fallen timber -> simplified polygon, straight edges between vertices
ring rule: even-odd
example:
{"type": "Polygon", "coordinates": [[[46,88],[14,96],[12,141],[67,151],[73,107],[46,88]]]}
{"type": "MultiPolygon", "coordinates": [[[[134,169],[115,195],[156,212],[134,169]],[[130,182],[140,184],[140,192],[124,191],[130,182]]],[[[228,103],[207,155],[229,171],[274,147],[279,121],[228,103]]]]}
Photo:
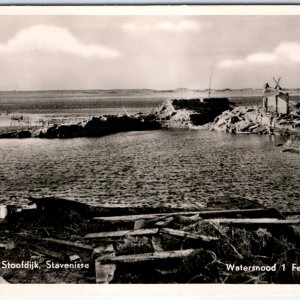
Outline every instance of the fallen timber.
{"type": "Polygon", "coordinates": [[[151,262],[161,260],[172,259],[176,259],[186,257],[190,255],[195,252],[195,249],[186,249],[184,250],[167,251],[161,252],[149,253],[130,255],[115,256],[109,257],[106,256],[101,258],[97,258],[99,259],[97,260],[103,264],[110,263],[132,263],[151,262]]]}
{"type": "Polygon", "coordinates": [[[257,225],[261,226],[266,225],[298,225],[300,224],[300,220],[284,220],[273,218],[260,218],[258,219],[212,219],[202,221],[204,222],[212,222],[220,224],[231,225],[257,225]]]}
{"type": "Polygon", "coordinates": [[[158,233],[158,229],[143,229],[139,230],[135,230],[129,231],[130,230],[118,231],[104,232],[92,233],[88,234],[83,238],[88,239],[107,238],[119,238],[125,236],[135,236],[144,235],[142,236],[149,235],[154,235],[158,233]]]}
{"type": "MultiPolygon", "coordinates": [[[[63,275],[54,270],[53,281],[63,277],[64,282],[111,283],[142,282],[146,283],[179,282],[242,283],[252,279],[252,275],[246,272],[239,274],[229,273],[225,266],[229,263],[254,262],[258,265],[271,265],[284,261],[285,257],[292,257],[289,261],[298,261],[300,257],[294,250],[300,247],[300,239],[297,232],[300,222],[297,212],[280,212],[276,210],[260,207],[248,209],[226,209],[179,211],[152,208],[151,213],[145,213],[147,208],[131,208],[122,210],[120,214],[116,214],[116,207],[109,213],[109,208],[93,207],[65,199],[59,202],[59,198],[33,198],[36,208],[13,212],[5,220],[5,229],[1,230],[0,246],[0,255],[5,259],[26,259],[19,254],[23,252],[27,259],[42,261],[41,268],[37,271],[40,275],[30,282],[41,282],[41,278],[46,278],[42,272],[46,272],[43,261],[63,264],[86,264],[90,267],[85,270],[75,270],[63,275]],[[203,274],[199,278],[199,269],[203,274]],[[134,214],[123,214],[130,211],[134,214]],[[124,230],[122,222],[126,222],[124,230]]],[[[254,282],[267,282],[288,283],[300,281],[300,274],[280,273],[278,269],[277,275],[257,274],[254,282]]],[[[0,269],[0,274],[6,282],[22,282],[23,277],[16,270],[9,276],[0,269]]]]}
{"type": "Polygon", "coordinates": [[[197,215],[200,217],[204,218],[227,217],[235,216],[246,217],[257,217],[261,216],[270,215],[278,217],[284,217],[277,210],[273,209],[262,209],[251,209],[229,210],[221,210],[215,211],[211,210],[203,211],[189,211],[168,213],[146,214],[138,214],[128,215],[114,216],[94,217],[93,220],[98,221],[102,221],[115,222],[119,221],[126,222],[134,222],[141,219],[151,219],[160,217],[183,216],[190,216],[197,215]]]}

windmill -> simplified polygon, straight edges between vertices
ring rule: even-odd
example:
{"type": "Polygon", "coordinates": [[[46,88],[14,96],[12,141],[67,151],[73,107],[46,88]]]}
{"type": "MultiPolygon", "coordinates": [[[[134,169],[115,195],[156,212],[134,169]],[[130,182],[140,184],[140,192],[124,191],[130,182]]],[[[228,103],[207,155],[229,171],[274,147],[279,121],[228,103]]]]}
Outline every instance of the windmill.
{"type": "Polygon", "coordinates": [[[276,85],[275,86],[275,90],[278,90],[276,91],[281,90],[283,89],[281,87],[280,84],[281,77],[280,77],[276,80],[277,79],[273,77],[273,81],[274,81],[276,85]]]}

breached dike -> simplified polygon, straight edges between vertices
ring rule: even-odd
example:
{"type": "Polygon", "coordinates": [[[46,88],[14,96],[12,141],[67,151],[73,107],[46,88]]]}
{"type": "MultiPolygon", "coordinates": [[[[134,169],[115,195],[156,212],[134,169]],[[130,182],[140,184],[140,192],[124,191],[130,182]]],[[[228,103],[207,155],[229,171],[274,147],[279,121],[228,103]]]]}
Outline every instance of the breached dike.
{"type": "MultiPolygon", "coordinates": [[[[135,131],[154,130],[164,128],[206,129],[234,133],[270,134],[279,135],[300,135],[300,110],[297,106],[287,114],[280,114],[273,112],[266,112],[262,107],[256,106],[238,106],[233,108],[228,98],[207,98],[201,99],[197,98],[195,99],[179,99],[165,100],[158,106],[148,113],[138,113],[131,115],[114,115],[94,116],[87,120],[82,122],[69,124],[56,124],[36,129],[13,129],[0,133],[0,138],[28,138],[32,137],[43,138],[65,138],[88,137],[99,137],[120,132],[135,131]]],[[[296,141],[296,151],[299,148],[296,141]]]]}
{"type": "Polygon", "coordinates": [[[231,110],[226,110],[219,116],[208,127],[213,130],[234,133],[244,133],[265,134],[284,135],[288,135],[300,133],[300,110],[294,110],[290,113],[285,115],[272,112],[266,112],[262,107],[254,106],[239,106],[231,110]]]}
{"type": "Polygon", "coordinates": [[[99,137],[115,133],[122,132],[131,131],[154,130],[160,128],[160,124],[155,120],[153,116],[149,115],[141,114],[136,114],[131,116],[123,115],[110,115],[97,117],[93,117],[87,121],[76,124],[56,124],[51,126],[47,128],[43,128],[39,129],[32,134],[33,137],[46,138],[64,138],[87,137],[99,137]]]}
{"type": "Polygon", "coordinates": [[[120,132],[135,131],[154,130],[164,128],[200,128],[201,126],[213,121],[219,115],[224,111],[230,108],[229,101],[227,98],[210,98],[208,99],[180,99],[166,100],[160,105],[148,113],[139,113],[131,115],[111,115],[92,117],[89,120],[74,124],[56,124],[38,129],[20,130],[12,130],[0,133],[0,138],[28,138],[32,137],[43,138],[65,138],[88,137],[99,137],[120,132]]]}
{"type": "Polygon", "coordinates": [[[198,128],[210,122],[214,121],[214,119],[224,111],[230,109],[230,101],[226,98],[207,98],[201,99],[197,98],[195,99],[178,99],[166,100],[160,105],[155,108],[152,112],[156,120],[160,122],[162,128],[198,128]]]}

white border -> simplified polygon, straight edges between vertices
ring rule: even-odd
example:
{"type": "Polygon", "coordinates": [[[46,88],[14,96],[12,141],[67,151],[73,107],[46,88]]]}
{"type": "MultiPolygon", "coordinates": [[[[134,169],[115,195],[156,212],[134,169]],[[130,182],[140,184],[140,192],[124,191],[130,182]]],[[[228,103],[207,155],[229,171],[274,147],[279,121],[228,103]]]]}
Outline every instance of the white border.
{"type": "Polygon", "coordinates": [[[279,297],[281,296],[290,297],[300,296],[300,285],[279,285],[270,284],[254,285],[250,284],[246,285],[242,284],[155,284],[114,284],[108,285],[86,284],[15,284],[7,285],[3,284],[1,287],[1,297],[58,297],[62,296],[73,297],[92,297],[101,296],[101,300],[107,300],[102,297],[157,297],[161,296],[168,297],[182,297],[186,298],[210,296],[220,296],[224,297],[235,296],[242,297],[253,296],[266,296],[279,297]]]}
{"type": "MultiPolygon", "coordinates": [[[[262,285],[224,284],[171,284],[159,284],[155,285],[151,284],[135,284],[123,285],[117,284],[107,285],[85,284],[61,284],[57,285],[49,284],[12,284],[5,285],[1,285],[0,297],[89,297],[155,297],[161,296],[168,297],[189,297],[220,296],[224,297],[231,296],[245,297],[250,296],[300,296],[300,285],[279,285],[270,284],[262,285]]],[[[227,6],[223,5],[213,6],[193,5],[167,6],[162,6],[0,6],[0,15],[111,15],[220,15],[300,15],[300,6],[287,5],[283,6],[279,5],[231,5],[227,6]]]]}

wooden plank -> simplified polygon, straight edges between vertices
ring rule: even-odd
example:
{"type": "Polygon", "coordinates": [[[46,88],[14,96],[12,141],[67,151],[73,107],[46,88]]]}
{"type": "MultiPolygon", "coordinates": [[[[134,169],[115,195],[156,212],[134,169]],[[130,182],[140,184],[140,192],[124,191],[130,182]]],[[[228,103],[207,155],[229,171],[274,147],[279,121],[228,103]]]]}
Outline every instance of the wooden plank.
{"type": "Polygon", "coordinates": [[[77,249],[92,251],[94,249],[93,246],[87,245],[80,243],[68,241],[51,238],[41,238],[36,240],[39,240],[55,244],[66,246],[74,248],[79,248],[77,249]]]}
{"type": "Polygon", "coordinates": [[[296,225],[300,224],[300,220],[285,220],[273,218],[262,218],[252,219],[248,218],[250,219],[212,219],[202,220],[201,223],[210,223],[210,222],[229,225],[231,224],[238,225],[252,225],[250,224],[257,225],[296,225]]]}
{"type": "Polygon", "coordinates": [[[215,210],[201,211],[179,212],[170,213],[150,214],[128,215],[118,216],[100,217],[96,217],[92,220],[99,221],[119,221],[126,222],[130,221],[134,222],[140,219],[150,219],[164,216],[169,217],[178,215],[185,216],[190,216],[197,215],[204,218],[215,217],[223,217],[235,215],[243,215],[245,216],[250,215],[254,217],[259,214],[260,215],[273,213],[274,214],[276,210],[272,209],[243,209],[239,210],[215,210]]]}
{"type": "Polygon", "coordinates": [[[131,263],[150,262],[162,260],[177,259],[186,257],[190,255],[196,251],[195,249],[188,249],[184,250],[166,251],[160,252],[148,253],[138,254],[128,255],[124,255],[112,257],[108,257],[98,258],[98,261],[102,261],[103,265],[105,263],[131,263]]]}
{"type": "Polygon", "coordinates": [[[152,235],[157,234],[159,229],[157,228],[153,228],[155,229],[148,229],[130,230],[114,231],[108,232],[104,232],[90,233],[85,236],[84,239],[90,239],[113,238],[117,238],[127,236],[150,235],[152,235]]]}
{"type": "Polygon", "coordinates": [[[209,236],[196,234],[194,233],[190,233],[180,230],[176,230],[169,228],[162,228],[160,231],[160,233],[167,234],[176,237],[184,238],[201,241],[204,242],[210,242],[219,240],[218,238],[209,236]]]}

